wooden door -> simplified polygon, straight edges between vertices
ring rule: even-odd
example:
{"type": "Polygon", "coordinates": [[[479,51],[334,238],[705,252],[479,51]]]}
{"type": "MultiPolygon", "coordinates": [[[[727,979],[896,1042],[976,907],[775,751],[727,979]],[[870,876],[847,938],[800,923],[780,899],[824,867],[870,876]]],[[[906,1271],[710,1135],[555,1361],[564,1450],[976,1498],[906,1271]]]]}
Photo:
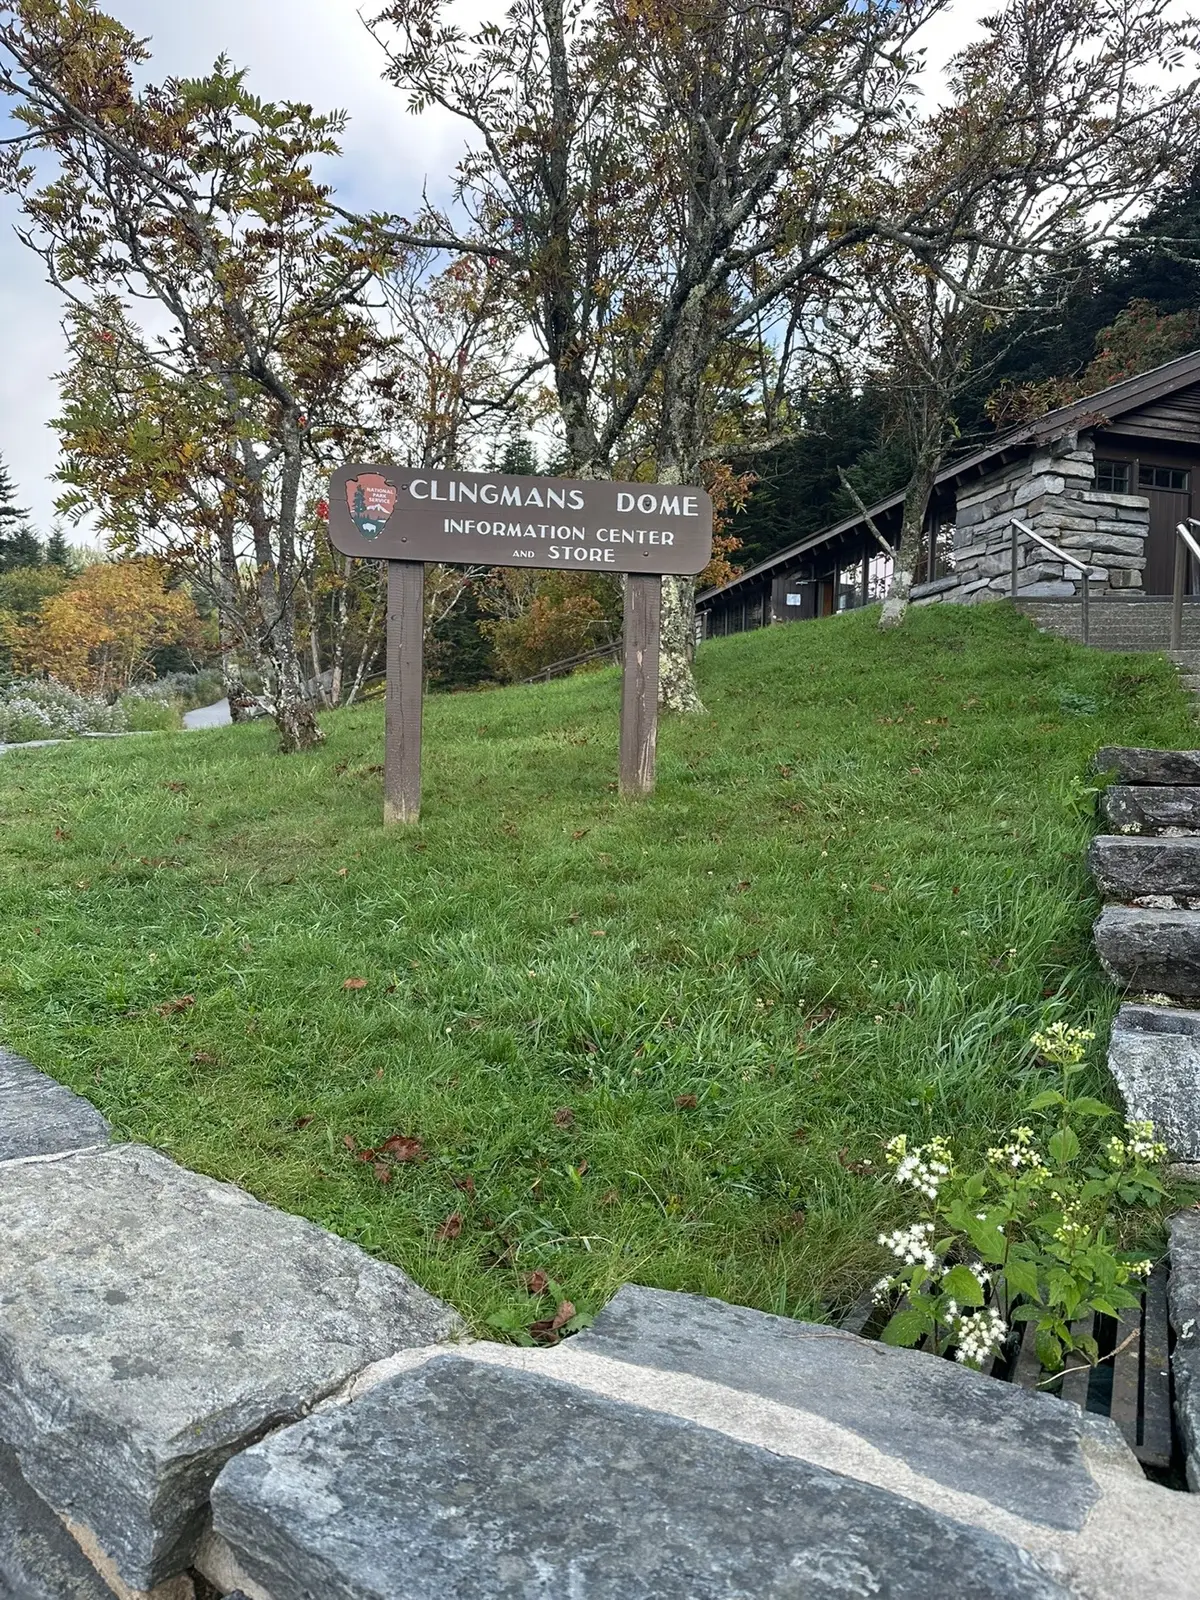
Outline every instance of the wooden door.
{"type": "Polygon", "coordinates": [[[1181,466],[1149,463],[1143,459],[1137,463],[1138,482],[1135,493],[1147,495],[1149,503],[1149,529],[1146,546],[1146,564],[1143,581],[1144,593],[1161,597],[1172,593],[1173,586],[1176,534],[1176,526],[1192,514],[1191,472],[1181,466]]]}

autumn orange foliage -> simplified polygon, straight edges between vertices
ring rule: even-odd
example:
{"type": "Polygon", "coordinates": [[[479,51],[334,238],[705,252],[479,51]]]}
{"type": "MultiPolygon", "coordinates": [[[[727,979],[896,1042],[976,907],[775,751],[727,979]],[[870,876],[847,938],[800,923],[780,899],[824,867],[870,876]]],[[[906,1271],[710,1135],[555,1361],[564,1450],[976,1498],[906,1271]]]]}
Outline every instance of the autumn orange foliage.
{"type": "Polygon", "coordinates": [[[200,645],[203,628],[191,598],[180,589],[168,589],[163,564],[146,557],[89,565],[58,593],[50,597],[31,621],[12,630],[13,657],[22,672],[49,675],[78,690],[106,694],[118,693],[140,679],[153,676],[151,656],[166,645],[200,645]]]}

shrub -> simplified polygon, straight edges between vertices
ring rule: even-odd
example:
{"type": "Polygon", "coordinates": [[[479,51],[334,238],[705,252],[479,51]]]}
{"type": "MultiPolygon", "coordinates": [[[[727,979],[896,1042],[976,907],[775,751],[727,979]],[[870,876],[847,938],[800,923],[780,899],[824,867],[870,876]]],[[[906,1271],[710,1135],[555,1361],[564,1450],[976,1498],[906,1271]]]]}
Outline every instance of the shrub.
{"type": "Polygon", "coordinates": [[[37,739],[70,738],[86,733],[128,731],[128,713],[120,704],[110,705],[103,698],[79,693],[51,679],[15,681],[0,692],[0,742],[15,743],[37,739]]]}

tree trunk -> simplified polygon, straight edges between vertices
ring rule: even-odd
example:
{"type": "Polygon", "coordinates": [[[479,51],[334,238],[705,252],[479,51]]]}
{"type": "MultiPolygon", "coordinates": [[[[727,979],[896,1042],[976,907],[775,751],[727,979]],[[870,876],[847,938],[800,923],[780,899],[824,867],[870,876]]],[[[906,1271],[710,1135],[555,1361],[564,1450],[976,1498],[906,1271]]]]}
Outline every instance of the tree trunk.
{"type": "Polygon", "coordinates": [[[924,543],[925,520],[941,459],[941,449],[928,447],[919,453],[915,467],[906,489],[903,507],[901,535],[897,548],[890,588],[882,608],[880,627],[885,629],[897,626],[903,621],[924,543]]]}
{"type": "Polygon", "coordinates": [[[229,704],[231,721],[238,724],[250,720],[250,710],[253,700],[246,686],[238,650],[245,641],[239,625],[239,585],[232,519],[222,519],[218,532],[218,584],[217,603],[218,633],[220,646],[222,686],[229,704]]]}
{"type": "Polygon", "coordinates": [[[692,665],[695,651],[695,580],[688,576],[665,576],[662,581],[662,599],[659,703],[664,709],[681,714],[701,713],[705,710],[696,686],[692,665]]]}

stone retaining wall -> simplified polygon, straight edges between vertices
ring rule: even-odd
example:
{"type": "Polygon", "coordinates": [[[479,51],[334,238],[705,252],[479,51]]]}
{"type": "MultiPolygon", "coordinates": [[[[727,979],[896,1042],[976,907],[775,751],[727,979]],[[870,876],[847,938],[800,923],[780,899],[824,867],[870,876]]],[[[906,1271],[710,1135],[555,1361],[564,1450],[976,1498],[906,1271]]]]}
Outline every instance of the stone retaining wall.
{"type": "MultiPolygon", "coordinates": [[[[1092,594],[1141,589],[1150,506],[1146,497],[1097,491],[1094,487],[1094,448],[1091,434],[1068,434],[987,473],[973,487],[962,486],[957,497],[952,573],[932,583],[916,585],[912,591],[914,603],[977,603],[1011,594],[1011,519],[1016,516],[1053,543],[1092,566],[1092,594]]],[[[1070,598],[1078,593],[1082,575],[1026,538],[1019,549],[1018,592],[1020,599],[1070,598]]]]}
{"type": "Polygon", "coordinates": [[[469,1342],[454,1311],[354,1245],[140,1146],[113,1144],[95,1108],[9,1054],[0,1056],[0,1594],[8,1600],[353,1600],[745,1600],[838,1600],[848,1594],[886,1594],[897,1600],[1129,1600],[1193,1600],[1200,1561],[1200,1501],[1146,1481],[1116,1425],[1049,1396],[833,1329],[682,1294],[624,1286],[587,1331],[548,1351],[469,1342]]]}

